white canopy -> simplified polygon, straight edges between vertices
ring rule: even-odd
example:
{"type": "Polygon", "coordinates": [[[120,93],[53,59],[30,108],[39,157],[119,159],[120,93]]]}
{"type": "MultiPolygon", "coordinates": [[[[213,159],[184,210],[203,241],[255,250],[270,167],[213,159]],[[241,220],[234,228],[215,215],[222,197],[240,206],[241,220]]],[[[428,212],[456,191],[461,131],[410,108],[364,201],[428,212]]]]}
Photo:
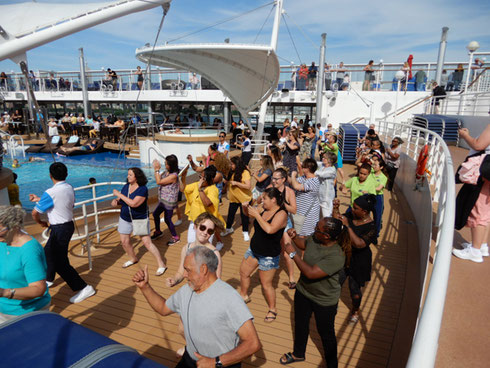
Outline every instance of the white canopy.
{"type": "Polygon", "coordinates": [[[170,0],[126,0],[122,1],[105,2],[107,1],[81,4],[47,3],[26,2],[6,5],[0,5],[0,60],[7,58],[13,58],[24,53],[28,50],[68,35],[108,21],[125,15],[153,8],[161,5],[168,8],[170,0]]]}
{"type": "Polygon", "coordinates": [[[276,89],[280,70],[277,56],[270,46],[266,45],[234,44],[225,43],[223,44],[189,44],[157,46],[152,55],[152,47],[144,47],[136,50],[136,57],[143,62],[147,63],[151,57],[151,64],[164,67],[183,69],[198,73],[210,81],[223,91],[237,107],[241,112],[249,112],[259,105],[276,89]]]}

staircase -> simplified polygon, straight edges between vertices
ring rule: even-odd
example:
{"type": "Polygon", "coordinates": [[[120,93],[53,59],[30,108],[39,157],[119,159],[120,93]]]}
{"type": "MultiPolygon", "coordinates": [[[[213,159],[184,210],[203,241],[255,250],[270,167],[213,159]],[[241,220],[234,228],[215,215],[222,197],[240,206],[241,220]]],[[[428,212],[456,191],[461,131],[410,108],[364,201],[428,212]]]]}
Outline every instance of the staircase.
{"type": "Polygon", "coordinates": [[[129,151],[128,155],[125,157],[132,159],[140,160],[140,153],[139,148],[131,148],[129,151]]]}

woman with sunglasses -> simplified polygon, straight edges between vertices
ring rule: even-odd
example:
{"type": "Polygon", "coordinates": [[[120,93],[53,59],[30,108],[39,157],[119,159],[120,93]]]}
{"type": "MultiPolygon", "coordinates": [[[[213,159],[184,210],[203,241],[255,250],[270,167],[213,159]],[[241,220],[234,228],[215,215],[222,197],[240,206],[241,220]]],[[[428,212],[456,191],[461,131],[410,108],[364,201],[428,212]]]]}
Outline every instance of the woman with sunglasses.
{"type": "Polygon", "coordinates": [[[254,225],[255,231],[251,241],[251,245],[245,254],[240,267],[240,294],[246,303],[250,302],[250,298],[248,294],[251,274],[258,268],[259,275],[262,287],[268,306],[268,311],[265,317],[264,321],[268,323],[273,322],[277,316],[275,288],[271,285],[276,271],[279,267],[279,262],[281,251],[281,241],[287,222],[287,213],[284,208],[282,194],[275,188],[270,188],[265,191],[262,201],[263,212],[243,202],[243,206],[245,214],[255,219],[254,225]]]}
{"type": "Polygon", "coordinates": [[[341,216],[339,212],[339,200],[335,198],[334,202],[333,217],[340,219],[347,228],[351,240],[352,248],[352,256],[349,264],[346,264],[345,273],[341,280],[342,285],[348,275],[349,279],[349,286],[352,303],[350,322],[357,323],[360,317],[359,312],[360,306],[362,299],[362,289],[365,285],[365,283],[371,280],[372,256],[370,245],[375,243],[376,239],[376,227],[374,222],[369,213],[374,211],[376,200],[375,195],[369,194],[365,194],[354,200],[352,210],[341,216]]]}
{"type": "Polygon", "coordinates": [[[226,134],[223,130],[219,135],[218,151],[222,153],[227,157],[230,150],[230,145],[226,140],[226,134]]]}
{"type": "Polygon", "coordinates": [[[204,212],[197,217],[195,221],[196,231],[196,236],[194,241],[182,247],[180,263],[178,270],[173,277],[167,278],[166,283],[169,288],[178,285],[184,278],[184,259],[188,250],[196,246],[204,246],[213,251],[218,258],[219,263],[216,273],[219,279],[221,276],[221,271],[222,267],[220,253],[209,241],[212,235],[218,230],[222,229],[223,225],[221,221],[211,214],[207,212],[204,212]]]}
{"type": "MultiPolygon", "coordinates": [[[[274,171],[272,177],[272,187],[278,189],[281,194],[284,206],[289,216],[287,222],[286,230],[293,227],[290,215],[296,214],[297,208],[297,204],[295,191],[287,185],[288,176],[286,170],[283,168],[279,168],[274,171]]],[[[296,285],[294,274],[294,265],[293,261],[289,258],[288,254],[284,250],[283,254],[287,269],[289,280],[289,288],[294,289],[296,285]]],[[[284,246],[286,240],[288,240],[286,232],[281,241],[281,245],[284,246]]]]}
{"type": "Polygon", "coordinates": [[[293,352],[286,353],[279,359],[282,365],[305,360],[305,356],[311,316],[314,312],[317,330],[321,338],[327,368],[338,367],[337,346],[334,323],[341,292],[340,276],[347,257],[347,263],[350,255],[350,239],[346,229],[342,227],[342,221],[331,217],[327,217],[320,220],[316,226],[313,235],[305,239],[297,236],[295,229],[288,229],[288,235],[293,240],[285,245],[285,249],[301,271],[301,275],[296,290],[294,298],[294,313],[295,319],[294,348],[293,352]],[[298,249],[305,251],[302,258],[298,249]]]}

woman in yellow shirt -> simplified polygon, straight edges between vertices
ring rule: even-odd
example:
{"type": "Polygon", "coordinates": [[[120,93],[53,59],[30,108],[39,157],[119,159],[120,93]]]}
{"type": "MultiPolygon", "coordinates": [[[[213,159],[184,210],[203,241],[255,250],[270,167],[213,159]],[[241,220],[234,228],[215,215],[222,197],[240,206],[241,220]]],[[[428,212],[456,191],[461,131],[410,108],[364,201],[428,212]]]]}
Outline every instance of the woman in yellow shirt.
{"type": "Polygon", "coordinates": [[[251,184],[251,176],[249,171],[241,159],[237,156],[231,158],[231,166],[232,174],[231,178],[228,182],[228,192],[229,206],[226,225],[226,230],[220,236],[226,236],[234,232],[232,227],[237,210],[240,208],[240,211],[244,241],[250,241],[248,230],[249,226],[249,220],[248,216],[244,214],[244,211],[241,205],[243,203],[250,202],[252,199],[251,184]]]}
{"type": "Polygon", "coordinates": [[[214,182],[214,178],[216,174],[216,168],[213,166],[209,166],[201,172],[199,181],[188,185],[186,185],[186,181],[187,169],[183,172],[179,182],[180,190],[184,192],[187,200],[185,211],[185,213],[188,217],[190,222],[188,230],[188,243],[194,242],[196,238],[196,232],[194,223],[197,217],[203,212],[207,212],[218,218],[224,225],[225,221],[218,211],[219,207],[219,191],[214,182]]]}

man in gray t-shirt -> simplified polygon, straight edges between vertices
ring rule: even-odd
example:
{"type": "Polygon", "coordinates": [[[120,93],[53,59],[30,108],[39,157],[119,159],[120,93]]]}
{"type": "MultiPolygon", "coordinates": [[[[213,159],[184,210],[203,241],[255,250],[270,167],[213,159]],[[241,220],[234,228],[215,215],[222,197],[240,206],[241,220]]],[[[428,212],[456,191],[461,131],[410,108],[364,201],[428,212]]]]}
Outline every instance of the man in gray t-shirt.
{"type": "Polygon", "coordinates": [[[133,282],[138,286],[153,309],[161,315],[166,316],[175,313],[179,314],[183,322],[186,341],[186,352],[176,367],[196,367],[196,361],[205,363],[209,366],[218,367],[224,366],[239,367],[239,363],[260,349],[260,343],[253,322],[253,317],[238,292],[225,282],[217,278],[216,273],[218,262],[216,255],[208,248],[200,246],[195,246],[188,251],[184,261],[185,276],[188,280],[188,284],[183,286],[167,300],[155,292],[148,283],[148,269],[138,271],[133,278],[133,282]]]}

